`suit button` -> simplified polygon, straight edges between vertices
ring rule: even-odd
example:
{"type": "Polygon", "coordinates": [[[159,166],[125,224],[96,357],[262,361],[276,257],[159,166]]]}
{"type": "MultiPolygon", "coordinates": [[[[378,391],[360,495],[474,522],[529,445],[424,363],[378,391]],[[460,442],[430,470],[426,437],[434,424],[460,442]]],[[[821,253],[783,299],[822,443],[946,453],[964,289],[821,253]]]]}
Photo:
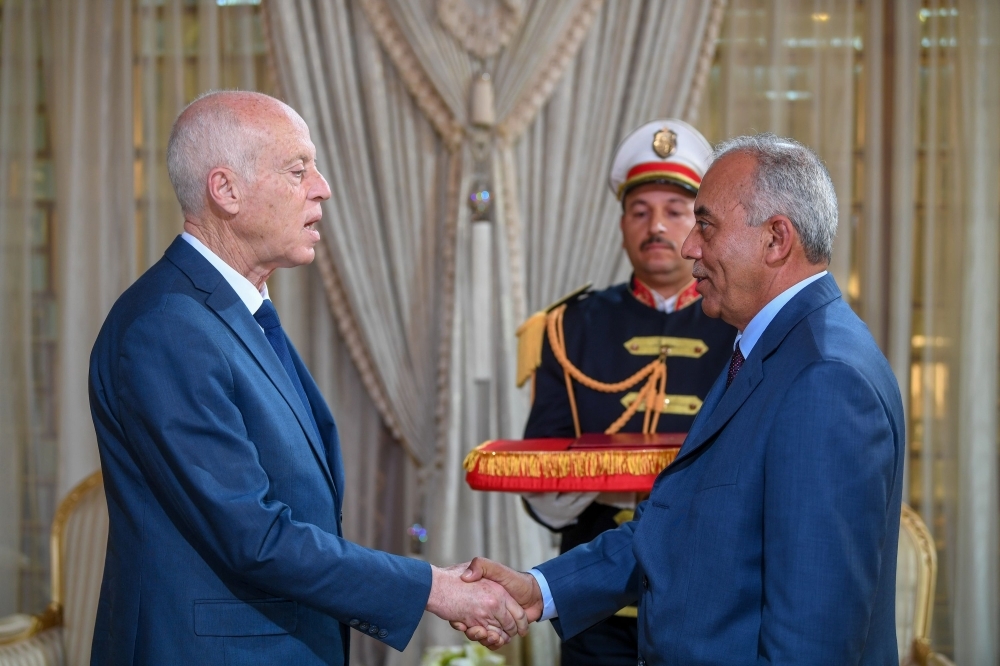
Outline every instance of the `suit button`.
{"type": "Polygon", "coordinates": [[[648,590],[649,586],[648,582],[648,578],[644,575],[642,579],[642,582],[643,588],[648,590]]]}
{"type": "Polygon", "coordinates": [[[361,622],[359,626],[357,627],[359,631],[363,632],[367,631],[370,625],[366,622],[361,622]]]}
{"type": "Polygon", "coordinates": [[[638,662],[637,666],[646,666],[646,663],[643,658],[642,660],[641,657],[638,661],[638,662]]]}
{"type": "Polygon", "coordinates": [[[380,629],[378,633],[378,637],[383,639],[387,637],[389,632],[388,631],[384,629],[380,629]]]}
{"type": "Polygon", "coordinates": [[[360,624],[360,620],[356,619],[351,619],[349,625],[352,627],[356,627],[360,624]]]}
{"type": "Polygon", "coordinates": [[[368,630],[369,634],[375,636],[378,632],[378,627],[375,625],[371,625],[368,630]]]}

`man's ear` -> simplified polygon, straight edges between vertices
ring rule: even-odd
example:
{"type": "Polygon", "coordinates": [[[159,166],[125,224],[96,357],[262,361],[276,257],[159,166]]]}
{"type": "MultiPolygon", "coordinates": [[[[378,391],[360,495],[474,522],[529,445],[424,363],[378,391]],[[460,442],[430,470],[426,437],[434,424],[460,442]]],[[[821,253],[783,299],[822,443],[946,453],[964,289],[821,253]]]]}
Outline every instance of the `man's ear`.
{"type": "Polygon", "coordinates": [[[208,197],[210,205],[230,216],[239,214],[242,195],[234,173],[225,167],[215,167],[208,173],[208,197]]]}
{"type": "Polygon", "coordinates": [[[772,266],[784,263],[789,257],[798,238],[798,234],[790,219],[783,215],[777,215],[770,218],[762,225],[765,231],[767,244],[765,251],[765,262],[772,266]]]}

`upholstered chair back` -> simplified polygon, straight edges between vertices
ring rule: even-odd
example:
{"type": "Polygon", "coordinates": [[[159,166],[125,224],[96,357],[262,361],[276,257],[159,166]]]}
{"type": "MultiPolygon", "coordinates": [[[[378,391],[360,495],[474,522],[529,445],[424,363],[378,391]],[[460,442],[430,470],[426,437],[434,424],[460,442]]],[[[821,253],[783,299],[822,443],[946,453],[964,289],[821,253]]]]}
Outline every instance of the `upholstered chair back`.
{"type": "Polygon", "coordinates": [[[109,523],[107,506],[101,473],[97,472],[74,489],[60,505],[55,518],[56,526],[61,523],[62,530],[53,529],[53,548],[59,542],[58,558],[54,558],[53,565],[61,567],[61,576],[54,578],[54,585],[61,589],[53,589],[53,600],[63,604],[63,638],[66,666],[89,666],[93,634],[105,559],[109,523]]]}
{"type": "Polygon", "coordinates": [[[896,624],[900,664],[926,664],[930,651],[929,634],[932,616],[937,566],[936,550],[930,534],[920,516],[907,505],[903,503],[901,516],[897,562],[896,595],[896,624]]]}

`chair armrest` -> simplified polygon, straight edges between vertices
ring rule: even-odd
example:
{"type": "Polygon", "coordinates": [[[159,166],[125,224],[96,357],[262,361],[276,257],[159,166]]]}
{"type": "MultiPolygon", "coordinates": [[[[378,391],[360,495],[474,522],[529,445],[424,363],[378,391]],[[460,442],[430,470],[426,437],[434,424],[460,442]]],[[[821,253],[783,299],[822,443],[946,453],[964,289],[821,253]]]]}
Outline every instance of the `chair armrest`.
{"type": "Polygon", "coordinates": [[[65,666],[66,662],[61,627],[53,627],[14,643],[4,645],[0,645],[0,666],[65,666]]]}
{"type": "Polygon", "coordinates": [[[928,664],[930,666],[955,666],[954,662],[943,655],[933,652],[929,655],[928,664]]]}
{"type": "Polygon", "coordinates": [[[61,626],[62,622],[62,608],[52,603],[44,612],[38,615],[16,614],[0,618],[0,647],[20,643],[50,628],[61,626]]]}

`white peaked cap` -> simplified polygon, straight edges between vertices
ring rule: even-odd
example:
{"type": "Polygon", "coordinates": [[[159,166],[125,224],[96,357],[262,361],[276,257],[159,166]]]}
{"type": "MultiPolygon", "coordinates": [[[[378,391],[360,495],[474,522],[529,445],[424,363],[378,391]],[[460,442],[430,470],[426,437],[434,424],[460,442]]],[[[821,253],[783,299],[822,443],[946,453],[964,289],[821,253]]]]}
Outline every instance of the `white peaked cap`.
{"type": "Polygon", "coordinates": [[[686,122],[675,119],[663,119],[647,123],[630,133],[619,145],[615,152],[609,176],[609,187],[620,201],[629,189],[639,185],[654,182],[675,184],[695,194],[711,161],[712,147],[700,132],[686,122]]]}

